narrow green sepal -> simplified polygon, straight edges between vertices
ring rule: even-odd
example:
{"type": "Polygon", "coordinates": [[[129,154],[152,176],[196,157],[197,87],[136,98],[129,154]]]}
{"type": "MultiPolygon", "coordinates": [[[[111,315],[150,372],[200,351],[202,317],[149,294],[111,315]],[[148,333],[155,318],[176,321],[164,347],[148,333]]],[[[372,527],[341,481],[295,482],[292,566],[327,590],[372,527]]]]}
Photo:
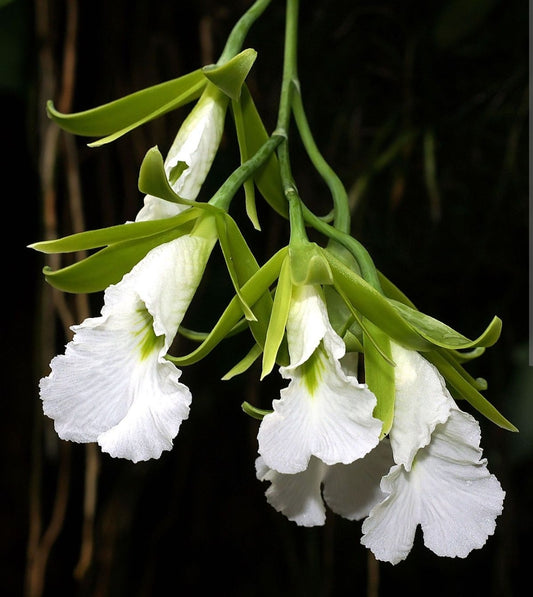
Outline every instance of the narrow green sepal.
{"type": "Polygon", "coordinates": [[[479,391],[469,380],[467,374],[459,369],[457,364],[452,362],[443,355],[443,353],[437,350],[432,350],[423,355],[437,367],[448,383],[458,396],[468,401],[471,405],[474,408],[489,420],[500,427],[509,431],[518,432],[518,429],[501,414],[479,391]]]}
{"type": "Polygon", "coordinates": [[[415,330],[399,313],[385,297],[328,251],[323,252],[328,260],[333,274],[336,288],[346,297],[347,303],[352,305],[359,313],[379,327],[398,343],[414,350],[424,351],[432,349],[432,344],[415,330]]]}
{"type": "Polygon", "coordinates": [[[454,350],[475,348],[479,346],[484,347],[489,347],[495,344],[500,335],[502,327],[502,320],[495,316],[483,333],[476,340],[470,340],[450,327],[436,319],[406,305],[392,300],[391,302],[406,321],[410,323],[417,332],[433,344],[440,347],[454,350]]]}
{"type": "Polygon", "coordinates": [[[181,77],[155,85],[94,108],[76,113],[64,114],[56,110],[51,99],[47,104],[47,112],[49,117],[63,129],[71,133],[83,136],[103,137],[98,141],[89,145],[93,146],[102,145],[118,138],[124,134],[149,121],[190,102],[199,97],[207,82],[200,68],[181,77]]]}
{"type": "Polygon", "coordinates": [[[250,48],[244,50],[227,62],[221,65],[211,65],[203,67],[202,71],[204,75],[209,81],[215,85],[231,99],[237,101],[239,100],[243,84],[251,69],[257,57],[257,52],[250,48]]]}
{"type": "Polygon", "coordinates": [[[235,252],[235,243],[231,243],[231,237],[240,233],[237,226],[231,226],[232,219],[228,216],[220,215],[215,216],[218,237],[227,268],[236,293],[240,301],[244,316],[248,321],[252,322],[258,321],[249,305],[246,302],[240,290],[241,284],[247,280],[241,281],[237,271],[236,266],[240,261],[241,258],[246,258],[248,254],[239,251],[235,252]]]}
{"type": "MultiPolygon", "coordinates": [[[[275,154],[272,154],[264,165],[257,170],[254,175],[254,181],[260,193],[270,206],[278,213],[284,217],[288,217],[288,207],[283,190],[278,160],[275,154]]],[[[264,144],[269,138],[264,125],[246,85],[243,84],[240,102],[245,133],[246,146],[250,156],[254,155],[264,144]]]]}
{"type": "Polygon", "coordinates": [[[119,282],[125,273],[129,272],[149,251],[159,245],[172,240],[190,231],[191,226],[182,226],[141,238],[115,243],[78,262],[58,270],[53,271],[48,267],[43,268],[43,272],[48,283],[60,290],[73,293],[91,293],[103,290],[112,284],[119,282]]]}
{"type": "MultiPolygon", "coordinates": [[[[242,107],[240,101],[232,101],[232,113],[233,113],[239,148],[241,164],[243,164],[252,157],[249,151],[247,144],[246,131],[242,111],[242,107]]],[[[260,224],[258,219],[255,195],[255,186],[253,177],[247,179],[243,185],[245,193],[245,206],[247,215],[256,230],[261,230],[260,224]]]]}
{"type": "Polygon", "coordinates": [[[68,253],[89,250],[125,241],[139,239],[172,229],[185,224],[199,215],[199,210],[191,209],[174,217],[152,221],[132,222],[100,229],[86,231],[47,241],[39,241],[27,247],[47,254],[68,253]]]}
{"type": "Polygon", "coordinates": [[[241,407],[244,412],[253,418],[260,420],[262,420],[266,415],[271,414],[272,410],[263,410],[251,405],[246,401],[242,403],[241,407]]]}
{"type": "Polygon", "coordinates": [[[224,381],[230,380],[234,377],[243,373],[249,369],[257,360],[260,356],[262,352],[262,347],[255,343],[251,350],[246,354],[244,358],[240,361],[229,371],[221,378],[224,381]]]}
{"type": "Polygon", "coordinates": [[[334,282],[332,272],[328,262],[323,253],[323,249],[316,244],[310,242],[308,243],[291,245],[289,249],[292,282],[296,285],[316,284],[323,285],[330,285],[334,282]]]}

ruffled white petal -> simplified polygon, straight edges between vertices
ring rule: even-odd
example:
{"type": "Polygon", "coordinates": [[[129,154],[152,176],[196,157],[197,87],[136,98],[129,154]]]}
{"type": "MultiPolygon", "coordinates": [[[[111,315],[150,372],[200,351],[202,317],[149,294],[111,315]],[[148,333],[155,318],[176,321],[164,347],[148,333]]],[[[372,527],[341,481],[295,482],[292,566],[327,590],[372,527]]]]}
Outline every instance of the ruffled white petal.
{"type": "Polygon", "coordinates": [[[301,526],[319,526],[324,524],[326,515],[321,493],[321,485],[326,469],[326,465],[316,458],[310,458],[308,469],[296,474],[281,474],[269,468],[262,457],[258,457],[256,461],[256,472],[258,480],[271,482],[270,486],[265,493],[268,503],[278,511],[282,513],[290,520],[301,526]]]}
{"type": "Polygon", "coordinates": [[[271,485],[265,493],[268,503],[291,520],[302,526],[318,526],[325,524],[326,514],[324,500],[332,511],[351,520],[359,520],[367,515],[372,507],[384,497],[379,486],[380,479],[389,469],[392,463],[392,455],[388,440],[384,440],[367,456],[348,465],[338,464],[329,467],[317,458],[311,457],[307,470],[294,474],[282,474],[268,468],[261,456],[256,461],[256,471],[258,479],[262,481],[270,481],[271,485]]]}
{"type": "Polygon", "coordinates": [[[169,449],[183,419],[187,418],[191,396],[188,388],[179,382],[180,371],[164,358],[199,282],[213,243],[198,237],[184,236],[154,249],[115,285],[106,289],[101,316],[87,319],[80,325],[72,327],[75,334],[64,353],[51,361],[51,374],[40,382],[44,413],[53,419],[59,437],[78,442],[100,442],[104,451],[136,461],[159,457],[162,451],[169,449]]]}
{"type": "Polygon", "coordinates": [[[387,495],[384,501],[374,507],[363,524],[363,534],[362,543],[372,550],[377,559],[396,563],[404,559],[412,547],[417,526],[421,524],[425,545],[440,556],[465,557],[474,549],[482,547],[489,536],[494,533],[496,517],[501,514],[505,494],[495,476],[488,472],[486,460],[481,457],[479,424],[469,415],[454,407],[447,422],[436,427],[430,444],[419,451],[410,472],[400,465],[394,466],[389,474],[382,481],[381,488],[387,495]]]}
{"type": "Polygon", "coordinates": [[[306,470],[311,456],[315,456],[327,464],[343,463],[347,464],[365,455],[377,445],[382,423],[371,416],[377,399],[364,384],[359,384],[356,378],[344,375],[338,360],[319,349],[313,358],[313,363],[293,370],[282,369],[283,375],[291,380],[289,386],[281,391],[281,399],[273,401],[273,412],[263,418],[258,433],[259,451],[268,467],[282,473],[297,473],[306,470]],[[315,387],[310,387],[305,367],[313,367],[315,387]]]}
{"type": "Polygon", "coordinates": [[[396,365],[395,370],[395,378],[396,394],[394,420],[390,433],[391,443],[396,463],[404,465],[406,470],[410,470],[412,462],[418,450],[429,443],[433,432],[437,425],[446,421],[454,404],[453,400],[445,384],[444,380],[437,369],[416,351],[408,350],[398,345],[392,343],[392,357],[396,365]]]}
{"type": "Polygon", "coordinates": [[[328,467],[324,481],[323,496],[326,502],[333,512],[350,520],[360,520],[367,516],[372,508],[385,497],[380,487],[381,478],[388,473],[393,463],[389,439],[384,439],[366,456],[347,465],[338,464],[328,467]]]}

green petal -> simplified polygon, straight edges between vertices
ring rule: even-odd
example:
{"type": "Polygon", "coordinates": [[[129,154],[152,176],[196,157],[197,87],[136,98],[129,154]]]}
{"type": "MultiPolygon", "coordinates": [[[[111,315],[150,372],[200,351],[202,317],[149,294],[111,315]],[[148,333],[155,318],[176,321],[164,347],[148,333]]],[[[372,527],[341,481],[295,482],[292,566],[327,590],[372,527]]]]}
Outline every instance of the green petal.
{"type": "Polygon", "coordinates": [[[221,65],[210,65],[203,68],[202,71],[206,78],[215,85],[231,99],[236,101],[239,100],[243,84],[257,57],[257,52],[252,49],[246,49],[238,54],[230,60],[221,65]]]}
{"type": "Polygon", "coordinates": [[[106,137],[91,145],[100,145],[115,139],[136,127],[183,105],[199,97],[207,82],[200,68],[184,76],[141,90],[100,106],[77,113],[65,114],[58,112],[50,100],[47,105],[47,110],[50,118],[66,131],[79,135],[85,136],[106,137]]]}

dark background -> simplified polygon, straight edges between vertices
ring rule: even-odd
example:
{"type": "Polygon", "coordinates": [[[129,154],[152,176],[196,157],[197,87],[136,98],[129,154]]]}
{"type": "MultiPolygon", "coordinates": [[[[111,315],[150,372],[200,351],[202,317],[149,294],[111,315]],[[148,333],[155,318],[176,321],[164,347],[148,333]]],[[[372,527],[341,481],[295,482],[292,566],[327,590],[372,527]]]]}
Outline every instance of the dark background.
{"type": "MultiPolygon", "coordinates": [[[[137,171],[146,150],[156,144],[165,152],[187,110],[176,111],[105,147],[91,150],[84,140],[59,134],[45,117],[44,103],[48,98],[72,111],[88,108],[215,61],[232,26],[250,3],[243,1],[117,1],[13,0],[0,8],[0,90],[3,154],[3,415],[0,420],[3,452],[0,584],[2,595],[138,596],[168,594],[195,595],[207,591],[221,595],[371,595],[379,576],[379,594],[512,596],[529,576],[527,556],[533,530],[532,371],[529,365],[528,279],[529,49],[528,4],[523,0],[404,1],[310,0],[301,2],[299,66],[304,101],[319,147],[349,189],[353,210],[353,234],[366,245],[379,268],[423,310],[474,338],[497,313],[505,323],[500,341],[469,369],[490,381],[486,397],[521,429],[520,435],[507,433],[481,419],[485,456],[507,492],[504,512],[486,546],[463,560],[438,558],[424,548],[420,536],[405,563],[375,566],[359,543],[360,525],[330,515],[324,528],[301,530],[267,505],[254,472],[257,422],[241,413],[243,399],[266,407],[281,385],[275,374],[260,384],[257,369],[227,383],[218,380],[248,350],[247,338],[235,338],[182,375],[194,395],[190,418],[182,426],[173,450],[156,461],[134,465],[99,454],[95,449],[58,441],[40,409],[37,386],[50,361],[70,337],[65,327],[99,311],[102,297],[54,297],[39,273],[45,258],[25,248],[31,242],[81,229],[120,223],[134,217],[143,200],[136,186],[137,171]],[[429,176],[428,160],[434,155],[435,176],[429,176]],[[80,565],[80,553],[89,554],[93,556],[80,565]]],[[[282,53],[284,2],[274,0],[245,43],[260,52],[248,83],[269,130],[275,126],[282,53]]],[[[216,254],[189,317],[189,325],[208,330],[229,297],[228,282],[216,254]]],[[[242,201],[237,196],[233,212],[260,261],[287,241],[285,223],[261,205],[262,236],[242,216],[242,201]]],[[[295,139],[291,145],[294,174],[303,199],[320,214],[330,211],[330,198],[295,139]]],[[[206,199],[239,162],[229,115],[222,147],[201,198],[206,199]]]]}

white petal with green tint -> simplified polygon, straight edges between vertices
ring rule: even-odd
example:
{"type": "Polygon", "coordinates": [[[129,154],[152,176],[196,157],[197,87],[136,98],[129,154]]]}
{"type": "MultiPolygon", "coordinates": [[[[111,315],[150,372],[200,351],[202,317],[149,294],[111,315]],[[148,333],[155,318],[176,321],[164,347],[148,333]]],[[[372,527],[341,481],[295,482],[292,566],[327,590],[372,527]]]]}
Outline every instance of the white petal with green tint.
{"type": "Polygon", "coordinates": [[[343,463],[347,464],[362,457],[377,445],[382,422],[371,416],[377,400],[364,384],[359,384],[356,378],[345,374],[338,360],[344,356],[344,344],[332,328],[329,322],[325,304],[316,286],[295,287],[287,324],[287,334],[291,366],[279,368],[282,376],[290,380],[289,386],[281,391],[281,399],[273,401],[273,412],[264,417],[258,432],[259,452],[268,467],[278,472],[291,474],[303,471],[307,468],[310,457],[315,456],[327,464],[343,463]]]}
{"type": "Polygon", "coordinates": [[[495,529],[495,521],[502,511],[505,494],[495,476],[489,473],[486,460],[481,458],[479,425],[471,415],[454,408],[447,422],[436,427],[430,444],[419,451],[409,473],[402,465],[394,466],[389,474],[382,481],[381,488],[388,496],[371,511],[362,528],[364,535],[361,542],[371,550],[377,559],[396,563],[406,558],[412,547],[417,526],[421,525],[426,546],[439,556],[458,557],[464,558],[474,549],[481,548],[495,529]]]}
{"type": "MultiPolygon", "coordinates": [[[[166,173],[172,188],[180,197],[189,200],[195,200],[210,169],[220,143],[224,126],[225,114],[228,102],[224,95],[210,84],[182,124],[168,152],[164,165],[166,173]]],[[[145,204],[137,216],[137,221],[170,217],[183,211],[187,207],[148,195],[145,198],[145,204]]]]}
{"type": "MultiPolygon", "coordinates": [[[[289,369],[294,369],[309,359],[324,337],[328,332],[336,335],[329,321],[326,305],[320,291],[320,287],[313,285],[293,285],[292,298],[286,328],[290,359],[289,369]]],[[[344,353],[344,344],[339,337],[340,344],[334,340],[332,341],[338,345],[336,352],[336,358],[341,358],[344,353]]]]}
{"type": "Polygon", "coordinates": [[[392,356],[396,366],[394,371],[396,392],[394,419],[390,432],[390,436],[395,462],[404,465],[406,469],[410,470],[412,462],[418,450],[430,442],[431,435],[437,425],[446,421],[454,404],[453,399],[446,387],[444,380],[436,368],[417,352],[403,348],[393,342],[392,347],[392,356]]]}
{"type": "Polygon", "coordinates": [[[169,449],[183,419],[187,418],[191,396],[188,388],[179,382],[181,372],[165,359],[165,355],[176,333],[200,280],[213,243],[199,237],[184,236],[155,248],[115,285],[106,289],[101,316],[87,319],[80,325],[72,327],[75,334],[64,354],[52,359],[50,376],[41,380],[41,396],[45,414],[54,419],[55,428],[61,438],[78,442],[99,442],[104,450],[114,456],[127,458],[136,461],[159,457],[162,451],[169,449]]]}

